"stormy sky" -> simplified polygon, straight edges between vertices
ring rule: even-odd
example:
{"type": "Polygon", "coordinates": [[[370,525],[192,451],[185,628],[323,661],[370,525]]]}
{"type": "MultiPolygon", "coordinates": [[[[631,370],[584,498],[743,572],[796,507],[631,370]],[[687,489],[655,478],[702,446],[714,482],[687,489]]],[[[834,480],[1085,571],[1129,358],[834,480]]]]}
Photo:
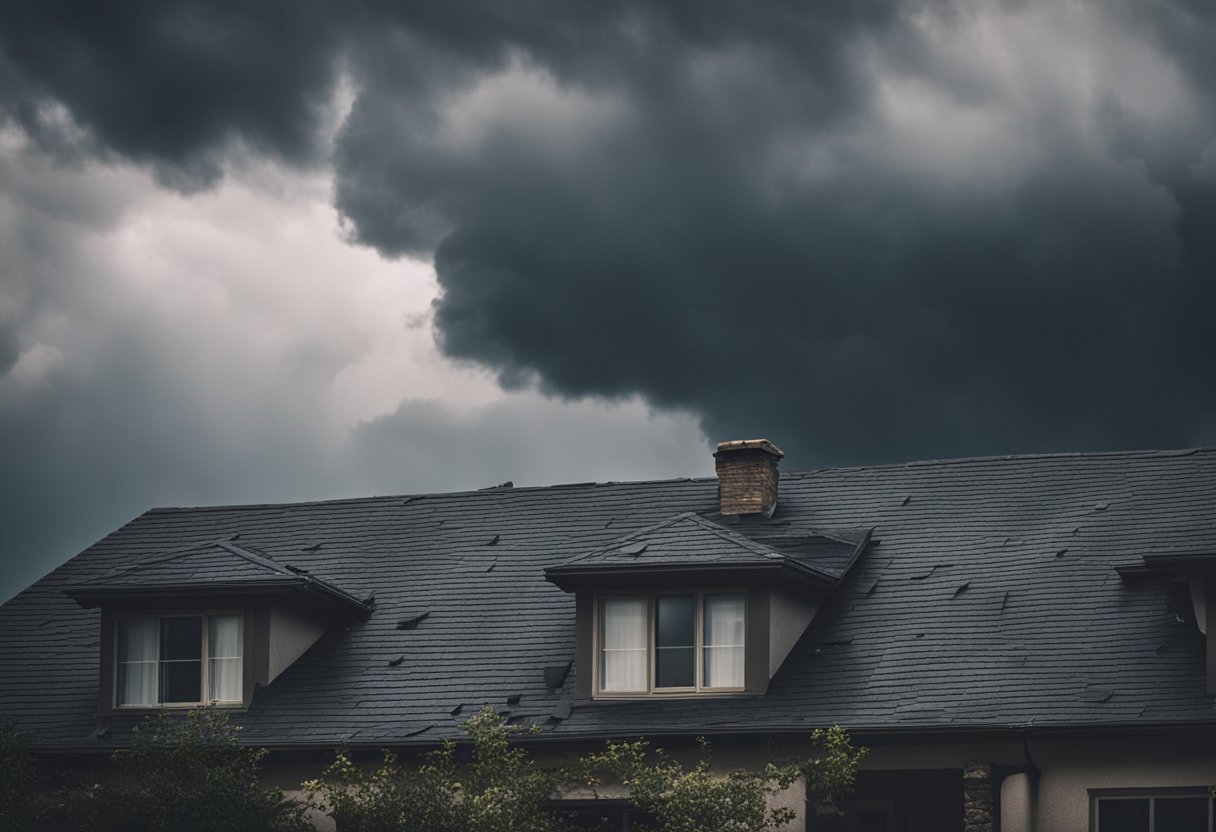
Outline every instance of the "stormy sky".
{"type": "Polygon", "coordinates": [[[151,505],[249,502],[572,481],[706,475],[711,441],[767,435],[787,451],[787,469],[967,455],[1192,446],[1216,441],[1216,7],[1206,0],[961,2],[641,2],[390,3],[23,0],[0,5],[0,599],[151,505]]]}

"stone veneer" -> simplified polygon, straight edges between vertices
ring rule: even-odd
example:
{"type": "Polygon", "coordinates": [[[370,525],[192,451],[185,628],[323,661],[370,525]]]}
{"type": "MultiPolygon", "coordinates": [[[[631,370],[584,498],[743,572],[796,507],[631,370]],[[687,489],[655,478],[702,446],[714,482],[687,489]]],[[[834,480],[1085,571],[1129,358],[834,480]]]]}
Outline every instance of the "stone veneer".
{"type": "Polygon", "coordinates": [[[964,781],[964,832],[995,832],[993,791],[992,784],[991,767],[988,762],[974,761],[966,764],[963,775],[964,781]]]}

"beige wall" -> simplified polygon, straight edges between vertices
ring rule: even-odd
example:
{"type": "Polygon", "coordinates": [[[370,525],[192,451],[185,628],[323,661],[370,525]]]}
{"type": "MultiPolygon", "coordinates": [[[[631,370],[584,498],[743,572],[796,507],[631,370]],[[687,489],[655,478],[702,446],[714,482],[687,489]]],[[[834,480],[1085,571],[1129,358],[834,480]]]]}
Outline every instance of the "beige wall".
{"type": "MultiPolygon", "coordinates": [[[[1030,739],[1030,756],[1042,772],[1039,781],[1023,773],[1007,776],[1001,788],[1001,832],[1085,832],[1089,827],[1089,789],[1164,786],[1202,786],[1216,784],[1216,730],[1198,731],[1138,732],[1119,739],[1049,740],[1030,739]]],[[[863,770],[942,769],[963,768],[968,761],[985,760],[995,765],[1022,766],[1026,763],[1021,739],[1007,742],[914,744],[873,747],[863,764],[863,770]]],[[[767,758],[767,745],[716,744],[713,754],[714,768],[724,773],[734,769],[759,767],[767,758]]],[[[786,805],[798,812],[798,820],[784,828],[784,832],[806,832],[805,783],[801,781],[771,801],[771,805],[786,805]]],[[[296,767],[267,770],[267,781],[290,792],[304,778],[317,776],[318,770],[296,767]]],[[[535,755],[540,765],[565,765],[578,755],[574,750],[541,749],[535,755]]],[[[810,744],[785,744],[779,749],[783,755],[800,756],[811,752],[810,744]]],[[[696,758],[696,749],[685,746],[672,755],[690,765],[696,758]]],[[[616,793],[609,787],[602,794],[616,793]]]]}

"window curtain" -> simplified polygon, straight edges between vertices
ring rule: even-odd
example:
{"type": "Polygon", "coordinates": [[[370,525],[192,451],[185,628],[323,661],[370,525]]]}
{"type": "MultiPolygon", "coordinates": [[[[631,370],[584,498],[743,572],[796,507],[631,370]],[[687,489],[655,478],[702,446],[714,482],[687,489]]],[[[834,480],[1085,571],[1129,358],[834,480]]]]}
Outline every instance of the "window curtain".
{"type": "Polygon", "coordinates": [[[742,593],[708,594],[704,596],[703,628],[703,650],[704,686],[712,688],[744,688],[745,622],[745,599],[742,593]]]}
{"type": "Polygon", "coordinates": [[[647,598],[604,598],[603,603],[603,621],[601,659],[601,689],[610,692],[638,692],[647,690],[647,622],[648,602],[647,598]]]}
{"type": "Polygon", "coordinates": [[[157,703],[157,620],[153,618],[125,618],[118,620],[118,701],[120,705],[153,705],[157,703]]]}
{"type": "Polygon", "coordinates": [[[209,690],[208,697],[209,701],[240,701],[242,697],[242,638],[240,616],[211,616],[209,620],[208,651],[209,690]]]}

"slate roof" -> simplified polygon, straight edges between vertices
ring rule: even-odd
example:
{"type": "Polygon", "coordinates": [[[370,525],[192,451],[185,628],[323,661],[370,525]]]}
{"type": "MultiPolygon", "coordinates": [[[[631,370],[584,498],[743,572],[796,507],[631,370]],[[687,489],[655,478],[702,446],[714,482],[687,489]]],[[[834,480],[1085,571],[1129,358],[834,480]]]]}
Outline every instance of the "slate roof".
{"type": "Polygon", "coordinates": [[[63,591],[135,561],[238,535],[243,545],[332,581],[354,597],[377,599],[369,619],[334,628],[238,714],[245,742],[276,747],[428,743],[457,731],[458,722],[486,702],[557,737],[804,731],[836,722],[855,732],[1215,723],[1212,697],[1205,691],[1204,638],[1189,619],[1189,603],[1155,581],[1123,581],[1115,570],[1144,564],[1144,556],[1216,551],[1216,449],[1006,457],[783,473],[777,512],[763,529],[730,528],[769,549],[781,550],[764,536],[809,540],[810,530],[874,529],[872,538],[775,676],[765,697],[621,702],[573,700],[574,612],[573,598],[544,580],[543,571],[689,512],[718,523],[715,479],[523,488],[298,504],[151,510],[105,538],[0,607],[0,715],[17,717],[41,748],[104,748],[124,740],[131,718],[114,718],[97,734],[99,613],[78,607],[63,591]]]}
{"type": "Polygon", "coordinates": [[[253,589],[295,591],[306,596],[315,603],[321,602],[363,618],[369,610],[365,605],[329,582],[289,564],[281,564],[266,555],[228,540],[221,540],[191,545],[165,555],[157,555],[141,559],[132,564],[120,566],[76,585],[66,587],[64,591],[84,606],[93,605],[102,599],[136,595],[143,596],[174,593],[209,593],[253,589]]]}
{"type": "MultiPolygon", "coordinates": [[[[546,570],[546,577],[568,590],[567,583],[582,576],[626,573],[642,575],[657,570],[700,571],[704,572],[727,569],[739,572],[762,571],[829,586],[835,584],[865,544],[866,537],[851,544],[814,534],[790,534],[787,528],[756,523],[745,524],[738,532],[693,512],[684,512],[546,570]],[[770,546],[754,538],[762,538],[777,544],[770,546]]],[[[721,519],[739,526],[739,518],[731,517],[721,519]]]]}

